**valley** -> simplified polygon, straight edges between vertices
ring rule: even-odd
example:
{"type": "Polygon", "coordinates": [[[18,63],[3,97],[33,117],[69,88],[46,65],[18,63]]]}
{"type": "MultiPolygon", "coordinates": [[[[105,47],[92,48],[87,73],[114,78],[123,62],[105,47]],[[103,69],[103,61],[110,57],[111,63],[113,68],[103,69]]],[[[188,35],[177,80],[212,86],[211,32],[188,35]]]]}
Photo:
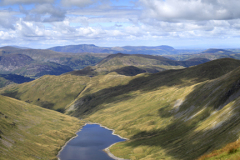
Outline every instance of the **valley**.
{"type": "Polygon", "coordinates": [[[154,160],[240,160],[240,17],[240,0],[235,0],[0,0],[0,160],[154,160]]]}
{"type": "MultiPolygon", "coordinates": [[[[240,60],[229,58],[222,58],[219,52],[230,55],[237,54],[230,51],[218,50],[205,51],[219,57],[211,59],[204,53],[194,54],[190,57],[178,61],[159,56],[136,54],[115,54],[102,56],[95,65],[89,66],[79,70],[70,71],[60,75],[43,75],[32,81],[19,84],[13,82],[3,86],[0,92],[2,100],[10,104],[14,102],[13,106],[19,109],[18,103],[25,107],[32,107],[31,115],[37,116],[43,116],[35,112],[44,112],[44,117],[38,118],[45,121],[46,129],[56,123],[58,127],[48,131],[52,133],[56,132],[65,136],[54,137],[57,141],[51,141],[48,145],[55,145],[55,152],[70,137],[87,121],[98,123],[115,130],[115,133],[129,140],[115,144],[109,150],[117,157],[134,160],[181,159],[185,160],[214,158],[215,157],[229,159],[239,158],[238,141],[240,133],[239,105],[240,101],[240,60]],[[65,133],[64,127],[70,127],[69,132],[65,133]],[[60,117],[65,120],[58,121],[60,117]],[[224,149],[225,145],[229,149],[224,149]]],[[[8,122],[2,117],[7,127],[0,126],[2,142],[7,143],[18,142],[20,153],[25,150],[14,134],[5,137],[9,133],[18,133],[22,135],[29,134],[34,135],[41,131],[37,124],[33,132],[19,128],[23,124],[31,126],[24,118],[28,116],[30,109],[26,109],[26,113],[21,111],[22,119],[17,119],[15,111],[2,109],[1,113],[15,117],[8,122]],[[16,128],[10,128],[12,121],[14,121],[16,128]],[[14,139],[13,141],[7,139],[14,139]]],[[[4,154],[6,149],[10,152],[12,148],[1,143],[0,153],[4,154]]],[[[45,156],[53,157],[57,153],[52,151],[45,156]]],[[[37,143],[41,144],[42,140],[38,139],[37,143]]],[[[7,159],[8,154],[2,159],[7,159]]],[[[38,145],[44,149],[44,145],[38,145]]]]}

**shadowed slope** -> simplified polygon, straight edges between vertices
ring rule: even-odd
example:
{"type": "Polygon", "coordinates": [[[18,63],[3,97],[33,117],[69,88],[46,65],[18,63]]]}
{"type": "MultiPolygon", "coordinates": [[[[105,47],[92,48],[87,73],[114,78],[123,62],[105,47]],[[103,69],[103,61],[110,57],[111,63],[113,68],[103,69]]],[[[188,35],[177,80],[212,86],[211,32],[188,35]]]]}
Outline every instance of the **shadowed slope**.
{"type": "Polygon", "coordinates": [[[117,53],[119,54],[113,54],[108,56],[101,61],[96,65],[99,67],[104,67],[114,65],[132,65],[136,66],[143,65],[156,65],[175,66],[189,67],[195,65],[196,65],[210,61],[207,59],[196,59],[185,61],[176,61],[165,58],[161,56],[157,56],[147,55],[137,54],[133,55],[127,54],[117,53]]]}
{"type": "Polygon", "coordinates": [[[65,108],[65,106],[75,99],[78,95],[85,87],[90,78],[88,77],[84,77],[69,75],[53,76],[47,75],[40,78],[30,82],[18,85],[14,85],[6,87],[2,92],[3,95],[8,96],[22,100],[27,102],[33,104],[41,106],[45,108],[52,109],[62,112],[64,112],[65,108]]]}
{"type": "Polygon", "coordinates": [[[102,54],[95,54],[94,56],[90,54],[84,54],[78,55],[71,53],[62,53],[44,49],[23,49],[6,46],[0,48],[0,72],[13,73],[12,71],[16,71],[14,73],[22,74],[27,75],[34,76],[38,74],[36,77],[40,76],[44,74],[50,74],[57,75],[71,71],[73,69],[81,69],[85,67],[90,65],[94,65],[108,55],[102,54]]]}
{"type": "Polygon", "coordinates": [[[55,159],[58,152],[67,140],[76,134],[74,134],[80,127],[80,122],[78,119],[64,115],[54,111],[49,110],[20,101],[8,97],[0,96],[0,159],[2,160],[17,159],[21,160],[32,159],[55,159]]]}
{"type": "Polygon", "coordinates": [[[138,74],[147,72],[148,73],[155,73],[166,70],[173,69],[179,69],[203,63],[210,61],[206,59],[194,59],[186,61],[175,61],[159,56],[144,55],[136,54],[134,55],[118,53],[119,54],[113,54],[108,56],[101,61],[95,66],[89,66],[84,68],[84,69],[67,73],[68,74],[83,76],[94,76],[107,74],[111,72],[116,72],[123,75],[130,76],[134,76],[138,74]]]}
{"type": "MultiPolygon", "coordinates": [[[[133,159],[194,159],[212,150],[220,148],[228,143],[236,140],[239,136],[240,118],[237,116],[240,112],[239,105],[240,101],[239,97],[240,61],[232,59],[220,59],[185,69],[175,70],[169,70],[153,74],[142,73],[135,76],[118,75],[115,71],[104,75],[99,75],[92,77],[86,77],[82,82],[83,85],[76,96],[74,101],[67,101],[71,104],[66,107],[66,113],[71,115],[102,124],[110,128],[115,129],[117,134],[130,139],[129,141],[114,145],[111,150],[116,156],[133,159]]],[[[61,90],[53,90],[55,84],[59,84],[59,89],[61,89],[61,84],[66,84],[67,89],[72,83],[67,83],[70,76],[75,80],[77,78],[81,79],[85,76],[75,76],[67,74],[54,78],[53,80],[52,76],[46,77],[37,81],[40,85],[34,85],[34,81],[22,86],[21,93],[19,88],[4,90],[4,94],[11,94],[21,99],[31,97],[33,91],[38,92],[43,89],[38,95],[41,101],[43,96],[51,102],[57,99],[61,101],[59,97],[61,90]],[[49,99],[50,96],[44,96],[50,92],[53,97],[49,99]],[[43,88],[52,87],[50,91],[43,88]],[[59,80],[65,77],[65,81],[59,80]],[[31,87],[32,92],[28,87],[31,87]]],[[[32,98],[37,100],[37,97],[32,98]]]]}
{"type": "Polygon", "coordinates": [[[137,91],[148,92],[156,90],[160,87],[170,87],[178,85],[185,86],[189,86],[197,83],[216,78],[225,74],[239,66],[240,66],[240,61],[232,59],[220,59],[222,60],[217,60],[205,63],[200,65],[185,69],[177,70],[169,70],[161,72],[154,74],[149,74],[141,75],[131,78],[127,79],[124,77],[120,78],[120,77],[113,74],[106,75],[106,77],[112,77],[111,80],[114,83],[109,83],[109,81],[101,81],[101,77],[96,77],[92,78],[91,85],[88,85],[82,94],[87,96],[83,97],[78,101],[85,101],[79,108],[79,112],[76,112],[76,114],[81,114],[86,112],[84,109],[86,105],[86,110],[91,111],[88,105],[92,106],[99,106],[103,103],[109,103],[109,97],[115,97],[126,94],[130,92],[137,91]],[[106,87],[106,83],[113,84],[110,86],[106,87]],[[122,85],[123,81],[127,81],[126,84],[122,85]]]}
{"type": "Polygon", "coordinates": [[[238,84],[240,67],[231,72],[235,68],[240,64],[238,60],[226,59],[222,59],[189,68],[180,70],[170,70],[151,75],[140,75],[120,81],[120,77],[111,79],[115,81],[107,88],[101,86],[101,82],[95,83],[96,79],[92,78],[92,83],[81,94],[79,98],[70,108],[74,108],[72,114],[79,117],[84,117],[92,121],[100,123],[116,130],[117,134],[130,138],[130,141],[114,145],[110,150],[117,156],[125,155],[124,158],[139,159],[159,159],[163,158],[176,159],[194,159],[207,152],[217,149],[238,138],[238,131],[240,119],[237,115],[240,111],[238,104],[240,101],[238,91],[239,91],[238,84]]]}

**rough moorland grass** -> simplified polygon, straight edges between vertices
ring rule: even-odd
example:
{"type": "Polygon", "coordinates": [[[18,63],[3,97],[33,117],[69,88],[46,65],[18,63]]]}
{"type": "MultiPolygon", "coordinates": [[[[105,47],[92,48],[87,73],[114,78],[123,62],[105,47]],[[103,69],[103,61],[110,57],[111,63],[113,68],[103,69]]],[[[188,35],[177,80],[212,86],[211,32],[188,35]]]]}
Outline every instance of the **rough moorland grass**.
{"type": "Polygon", "coordinates": [[[2,91],[2,94],[8,96],[33,104],[44,107],[45,108],[56,110],[64,113],[65,107],[67,105],[77,97],[85,87],[90,78],[89,77],[77,76],[72,75],[68,74],[69,75],[53,76],[47,75],[28,83],[25,83],[18,85],[9,86],[2,91]]]}
{"type": "MultiPolygon", "coordinates": [[[[239,136],[240,119],[238,115],[240,112],[239,106],[240,102],[238,90],[239,90],[240,68],[240,61],[229,59],[223,59],[210,62],[197,66],[179,70],[170,70],[155,74],[142,74],[132,77],[111,73],[104,75],[99,75],[91,78],[87,77],[87,81],[86,86],[72,103],[67,108],[67,113],[77,117],[84,118],[93,122],[101,123],[107,127],[115,129],[117,134],[130,139],[126,142],[123,142],[115,145],[110,149],[116,156],[133,159],[195,159],[204,154],[216,149],[218,149],[230,142],[235,141],[239,136]]],[[[28,90],[25,90],[21,95],[28,95],[28,90]]],[[[46,95],[49,91],[45,90],[41,96],[46,95]]],[[[16,90],[12,92],[6,92],[9,94],[16,94],[16,90]]],[[[54,83],[45,82],[51,87],[54,83]]],[[[62,93],[51,92],[54,95],[62,93]]],[[[53,100],[58,99],[55,96],[53,100]]]]}
{"type": "MultiPolygon", "coordinates": [[[[127,79],[114,78],[112,83],[93,83],[81,94],[75,102],[75,110],[72,115],[80,117],[84,117],[88,120],[100,123],[110,128],[114,128],[117,134],[129,138],[129,141],[117,144],[110,149],[116,156],[133,159],[159,159],[163,158],[170,159],[194,159],[212,150],[221,148],[223,146],[238,139],[240,133],[238,131],[240,119],[237,115],[240,113],[239,105],[238,92],[240,68],[230,72],[239,65],[239,61],[225,59],[211,62],[201,65],[182,70],[168,71],[152,75],[148,74],[143,74],[127,79]]],[[[106,75],[101,78],[99,77],[98,82],[100,82],[103,77],[107,79],[114,75],[106,75]]]]}
{"type": "Polygon", "coordinates": [[[57,159],[56,155],[61,148],[67,140],[74,136],[76,131],[81,127],[82,123],[78,119],[62,114],[58,112],[49,110],[17,100],[8,97],[0,96],[0,159],[3,160],[17,159],[21,160],[32,159],[57,159]]]}
{"type": "Polygon", "coordinates": [[[179,69],[184,68],[183,65],[180,64],[176,62],[177,63],[171,63],[167,62],[172,60],[170,60],[162,57],[161,58],[157,56],[150,56],[151,58],[147,57],[149,56],[139,55],[127,55],[121,54],[124,56],[118,55],[112,55],[108,56],[113,58],[107,58],[102,61],[94,67],[98,72],[102,72],[103,71],[108,72],[128,66],[135,66],[145,70],[150,73],[154,73],[158,71],[161,71],[171,69],[179,69]],[[153,57],[157,58],[158,57],[160,59],[154,59],[153,57]]]}
{"type": "Polygon", "coordinates": [[[227,160],[236,160],[240,159],[240,141],[238,140],[235,142],[233,142],[227,145],[221,149],[217,150],[214,151],[208,154],[204,155],[197,159],[200,160],[212,160],[216,159],[227,160]]]}

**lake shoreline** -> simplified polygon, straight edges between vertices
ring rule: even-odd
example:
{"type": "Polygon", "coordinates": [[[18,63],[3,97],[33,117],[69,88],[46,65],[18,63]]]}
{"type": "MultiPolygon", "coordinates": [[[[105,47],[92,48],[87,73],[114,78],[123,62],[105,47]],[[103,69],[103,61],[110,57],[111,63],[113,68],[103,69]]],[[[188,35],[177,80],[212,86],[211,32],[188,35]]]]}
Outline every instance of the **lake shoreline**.
{"type": "MultiPolygon", "coordinates": [[[[110,151],[109,148],[115,144],[120,142],[117,142],[113,144],[103,150],[105,152],[109,155],[108,156],[116,160],[127,160],[129,159],[125,159],[114,156],[110,151]]],[[[129,139],[122,137],[121,136],[114,133],[116,131],[114,129],[110,129],[106,127],[101,124],[97,123],[93,123],[89,122],[88,124],[96,124],[101,125],[99,126],[108,130],[112,131],[112,135],[118,136],[119,138],[127,140],[129,139]]]]}
{"type": "Polygon", "coordinates": [[[75,138],[79,136],[77,134],[80,130],[81,132],[82,127],[86,125],[86,124],[82,126],[81,126],[78,131],[75,132],[75,136],[71,138],[67,141],[65,142],[64,146],[61,147],[61,150],[58,151],[57,157],[58,160],[62,160],[58,157],[59,156],[61,151],[64,149],[67,144],[68,143],[70,143],[68,142],[75,138]]]}
{"type": "MultiPolygon", "coordinates": [[[[80,129],[75,133],[76,135],[67,141],[64,145],[65,146],[62,146],[60,151],[58,152],[57,156],[58,160],[62,160],[59,158],[60,153],[65,147],[69,142],[70,141],[75,138],[78,137],[77,133],[81,131],[83,127],[87,125],[88,124],[96,124],[103,128],[104,128],[108,130],[112,131],[112,135],[118,136],[119,138],[127,140],[129,139],[122,137],[121,136],[114,133],[116,131],[112,129],[110,129],[98,123],[94,123],[88,122],[86,123],[80,127],[80,129]]],[[[103,150],[104,152],[108,154],[108,156],[116,160],[127,160],[129,159],[125,159],[114,156],[110,151],[109,148],[115,144],[119,142],[117,142],[113,144],[103,150]]]]}

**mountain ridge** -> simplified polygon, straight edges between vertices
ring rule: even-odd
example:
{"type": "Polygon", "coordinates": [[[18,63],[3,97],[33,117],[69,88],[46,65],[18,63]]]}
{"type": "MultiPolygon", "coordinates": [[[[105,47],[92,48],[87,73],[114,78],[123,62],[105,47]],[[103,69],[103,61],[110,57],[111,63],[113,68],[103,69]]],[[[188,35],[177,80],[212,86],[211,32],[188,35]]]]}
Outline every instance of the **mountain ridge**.
{"type": "MultiPolygon", "coordinates": [[[[190,59],[186,61],[176,61],[166,58],[162,56],[145,55],[141,54],[133,54],[135,55],[130,54],[116,53],[118,54],[113,54],[108,56],[99,62],[96,66],[100,66],[106,63],[112,59],[116,58],[127,57],[132,57],[137,56],[135,57],[140,57],[148,59],[151,59],[159,61],[159,64],[164,65],[181,66],[185,67],[189,67],[195,65],[199,65],[197,64],[204,63],[210,61],[210,60],[204,58],[200,58],[190,59]]],[[[131,58],[133,59],[129,61],[132,61],[134,64],[134,58],[131,58]]],[[[142,62],[141,66],[143,64],[142,62]]]]}
{"type": "Polygon", "coordinates": [[[77,117],[85,118],[91,121],[100,123],[111,128],[114,128],[117,134],[130,138],[130,142],[116,144],[111,148],[111,152],[118,156],[126,155],[122,158],[139,159],[146,159],[151,157],[153,159],[167,158],[172,159],[194,159],[209,151],[220,148],[225,145],[237,139],[237,132],[239,118],[235,119],[237,114],[230,114],[224,118],[224,116],[234,109],[238,114],[239,110],[237,105],[240,101],[238,92],[239,88],[235,88],[238,80],[240,71],[239,64],[240,60],[224,59],[220,59],[189,68],[178,70],[170,70],[149,75],[139,75],[134,78],[122,80],[112,77],[111,83],[107,88],[105,83],[110,83],[110,81],[102,82],[97,82],[92,78],[92,86],[87,87],[75,101],[71,103],[66,111],[77,117]],[[164,150],[155,149],[159,147],[164,150]],[[145,155],[146,151],[150,154],[145,155]],[[232,126],[232,128],[226,128],[232,126]],[[225,139],[220,141],[219,139],[225,139]]]}
{"type": "MultiPolygon", "coordinates": [[[[228,58],[214,60],[186,68],[171,70],[171,69],[152,74],[144,72],[145,70],[137,66],[149,63],[146,58],[151,62],[157,60],[165,60],[164,63],[171,63],[175,62],[162,57],[145,55],[141,56],[135,55],[115,54],[117,55],[111,55],[94,67],[86,67],[85,69],[68,73],[58,76],[44,76],[34,81],[18,85],[8,86],[1,90],[2,95],[9,96],[34,104],[51,109],[83,119],[87,121],[95,122],[114,129],[116,133],[130,140],[116,144],[109,149],[115,156],[127,159],[181,159],[186,160],[195,159],[214,150],[219,149],[231,142],[236,141],[239,137],[240,118],[239,117],[240,110],[239,106],[240,102],[240,61],[228,58]],[[119,58],[118,61],[108,63],[115,58],[119,58]],[[104,67],[110,69],[110,73],[103,70],[104,67]],[[127,61],[119,61],[122,58],[127,58],[127,61]]],[[[205,59],[197,58],[189,61],[197,62],[205,59]]],[[[185,64],[183,62],[175,61],[179,63],[185,64]]]]}
{"type": "Polygon", "coordinates": [[[81,69],[86,66],[95,64],[106,55],[97,55],[93,56],[84,54],[80,55],[67,54],[56,52],[50,50],[30,49],[22,49],[9,46],[5,46],[0,48],[0,73],[7,74],[11,74],[9,73],[15,74],[15,73],[36,78],[43,75],[48,74],[57,75],[68,72],[72,71],[74,69],[81,69]]]}
{"type": "Polygon", "coordinates": [[[189,50],[177,50],[172,47],[167,45],[153,46],[133,46],[113,47],[100,47],[93,44],[78,44],[80,45],[76,45],[58,46],[47,49],[59,52],[72,53],[78,54],[76,53],[88,53],[86,52],[93,53],[102,53],[115,54],[121,52],[128,54],[135,54],[160,55],[179,54],[177,53],[188,52],[194,53],[197,51],[189,50]]]}

